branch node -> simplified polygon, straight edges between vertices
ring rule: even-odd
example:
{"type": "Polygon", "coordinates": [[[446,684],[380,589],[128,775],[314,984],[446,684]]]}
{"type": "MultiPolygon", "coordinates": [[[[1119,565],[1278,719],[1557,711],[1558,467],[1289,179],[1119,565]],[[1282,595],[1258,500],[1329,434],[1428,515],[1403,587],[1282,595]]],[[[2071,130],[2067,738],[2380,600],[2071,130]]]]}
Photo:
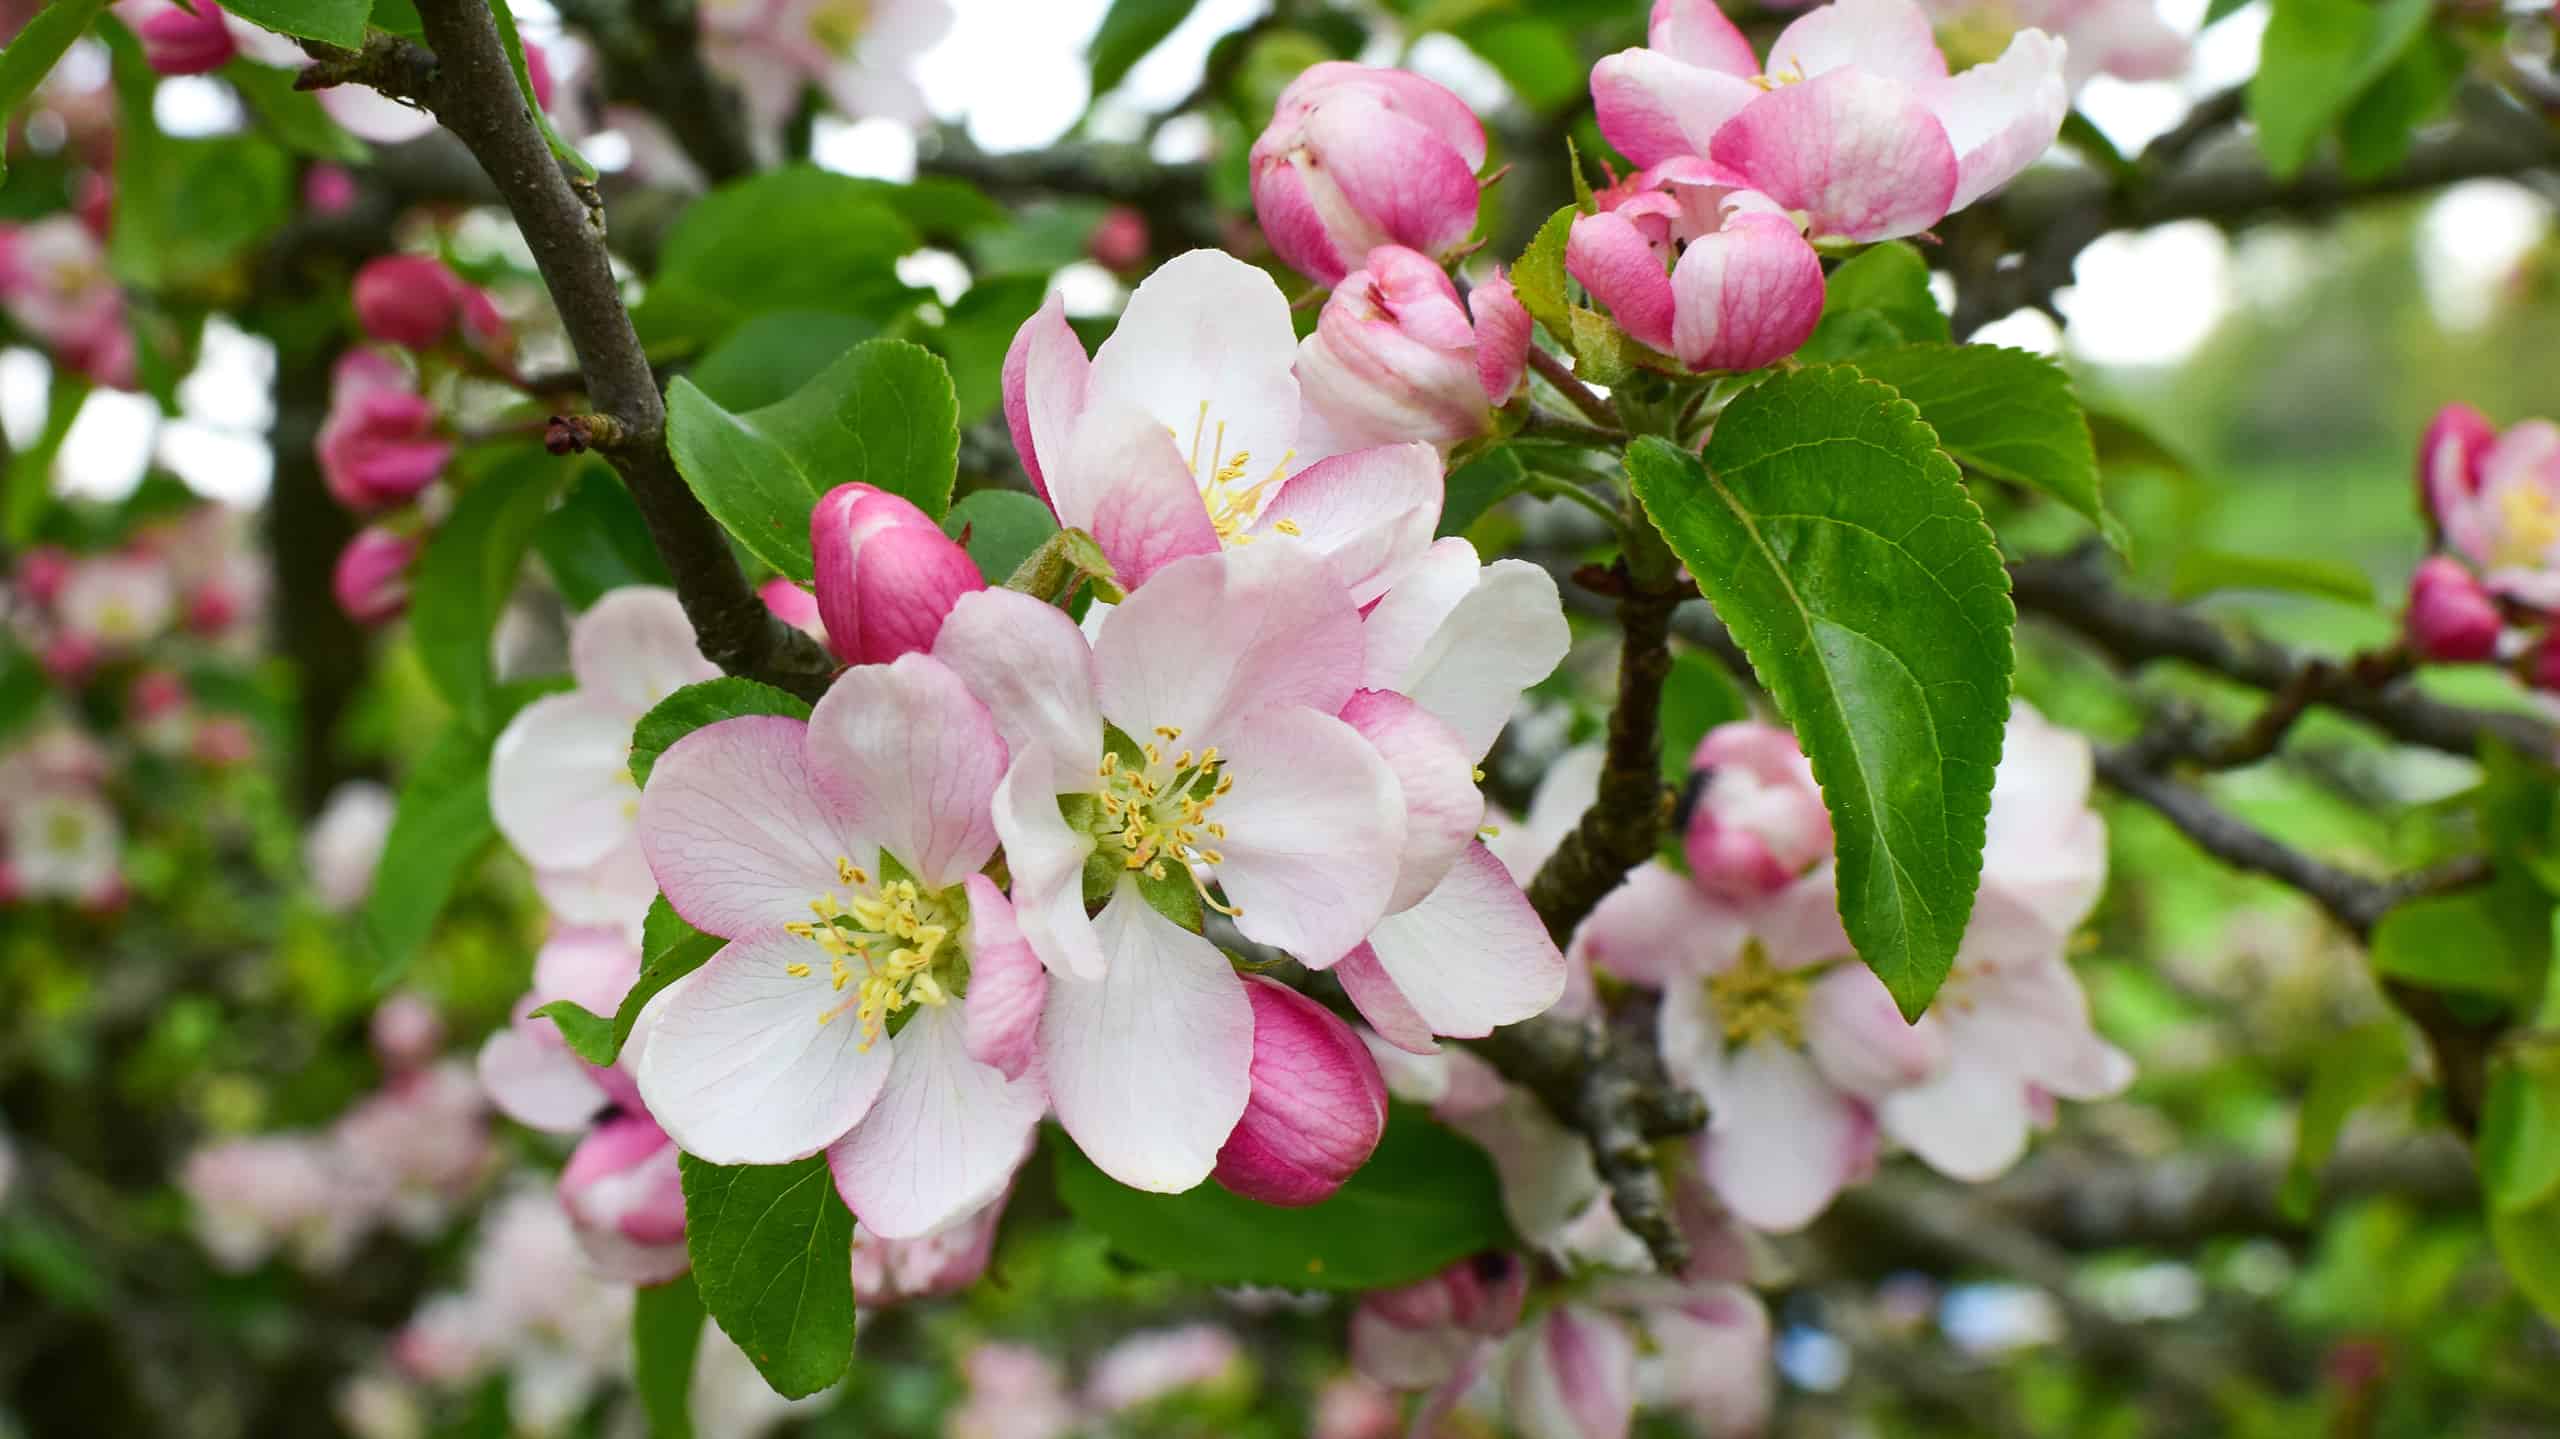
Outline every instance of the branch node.
{"type": "Polygon", "coordinates": [[[591,450],[613,451],[623,446],[628,438],[625,426],[608,414],[569,414],[552,416],[545,431],[544,446],[551,454],[565,456],[585,453],[591,450]]]}

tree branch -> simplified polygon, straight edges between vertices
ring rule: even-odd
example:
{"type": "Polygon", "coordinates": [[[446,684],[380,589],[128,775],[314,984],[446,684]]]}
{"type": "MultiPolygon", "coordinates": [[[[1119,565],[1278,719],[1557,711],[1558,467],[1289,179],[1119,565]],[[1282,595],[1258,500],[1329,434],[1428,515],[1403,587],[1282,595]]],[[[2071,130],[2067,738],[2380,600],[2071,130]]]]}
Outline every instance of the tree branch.
{"type": "Polygon", "coordinates": [[[436,62],[423,89],[427,105],[481,162],[522,231],[577,354],[594,410],[617,423],[623,442],[604,452],[628,487],[669,570],[706,658],[730,673],[752,677],[812,699],[823,692],[835,668],[819,645],[771,616],[746,580],[724,534],[689,491],[666,449],[664,402],[620,296],[600,219],[571,187],[534,123],[483,0],[422,0],[418,7],[436,62]]]}

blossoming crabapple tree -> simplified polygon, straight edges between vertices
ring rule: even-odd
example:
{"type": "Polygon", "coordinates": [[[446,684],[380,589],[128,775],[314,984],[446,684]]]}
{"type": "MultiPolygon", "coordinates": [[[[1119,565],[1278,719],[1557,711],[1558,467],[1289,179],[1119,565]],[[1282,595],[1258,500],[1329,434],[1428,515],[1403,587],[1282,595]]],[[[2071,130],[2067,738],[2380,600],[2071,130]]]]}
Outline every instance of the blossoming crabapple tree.
{"type": "MultiPolygon", "coordinates": [[[[0,1071],[7,1096],[0,1257],[63,1311],[157,1337],[161,1219],[98,1218],[92,1168],[172,1183],[211,1270],[299,1279],[393,1338],[233,1407],[228,1431],[509,1432],[755,1433],[856,1412],[916,1350],[926,1301],[978,1306],[1078,1243],[1317,1332],[1336,1357],[1295,1421],[1235,1399],[1253,1364],[1223,1327],[1169,1324],[1076,1363],[974,1340],[943,1432],[1489,1433],[1819,1433],[1844,1348],[1907,1432],[2037,1432],[1996,1366],[1939,1364],[1887,1273],[1997,1276],[2068,1349],[2081,1430],[2396,1433],[2397,1364],[2496,1390],[2466,1421],[2549,1423],[2549,1389],[2509,1377],[2560,1311],[2560,1078],[2550,1062],[2554,730],[2530,696],[2560,691],[2560,428],[2456,404],[2409,440],[2426,555],[2383,639],[2339,654],[2226,624],[2187,602],[2216,588],[2335,584],[2313,560],[2187,556],[2164,599],[2119,482],[2175,464],[2178,441],[2095,406],[2056,361],[1974,336],[2055,299],[2102,236],[2188,219],[2235,226],[2560,166],[2545,15],[2270,0],[2258,70],[2127,152],[2078,107],[2086,86],[2185,74],[2190,38],[2141,1],[1281,3],[1209,49],[1195,90],[1143,121],[1109,98],[1195,7],[1111,0],[1087,50],[1095,104],[1073,140],[993,154],[932,114],[912,68],[978,0],[815,3],[53,0],[6,17],[0,305],[47,387],[9,468],[0,899],[34,954],[103,945],[101,994],[171,1014],[129,1041],[118,1083],[221,1135],[136,1162],[16,1096],[99,1083],[90,1051],[0,1071]],[[2308,1068],[2284,1179],[2154,1190],[2031,1154],[2080,1105],[2113,1115],[2149,1059],[2078,963],[2092,935],[2121,936],[2125,850],[2145,833],[2297,895],[2353,954],[2343,1037],[2308,1068]],[[2089,1295],[2071,1250],[2285,1231],[2312,1214],[2352,1111],[2419,1097],[2421,1178],[2474,1207],[2487,1268],[2459,1360],[2361,1335],[2310,1367],[2290,1334],[2248,1353],[2089,1295]],[[86,401],[124,391],[172,415],[244,331],[274,357],[265,540],[157,478],[113,508],[56,493],[86,401]],[[2414,750],[2454,757],[2420,838],[2358,856],[2234,804],[2224,771],[2290,772],[2329,724],[2400,775],[2414,750]],[[362,1048],[294,1105],[187,1075],[284,1061],[203,1041],[207,1012],[278,988],[362,1048]],[[916,174],[893,182],[823,169],[851,119],[910,131],[916,174]],[[247,956],[215,1002],[133,956],[173,931],[247,956]],[[461,1225],[472,1257],[430,1286],[423,1247],[461,1225]],[[2145,677],[2173,664],[2218,680],[2205,704],[2145,677]]],[[[24,1013],[78,1011],[89,981],[30,962],[24,1013]]],[[[178,1432],[156,1381],[117,1432],[178,1432]]],[[[2089,1120],[2127,1155],[2164,1146],[2089,1120]]]]}

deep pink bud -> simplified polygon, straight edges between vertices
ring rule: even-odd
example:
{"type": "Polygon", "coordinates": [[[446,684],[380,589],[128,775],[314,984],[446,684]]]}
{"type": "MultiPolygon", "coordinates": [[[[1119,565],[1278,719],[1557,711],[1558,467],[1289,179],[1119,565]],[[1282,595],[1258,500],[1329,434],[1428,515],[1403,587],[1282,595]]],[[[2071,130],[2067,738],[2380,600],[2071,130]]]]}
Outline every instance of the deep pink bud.
{"type": "Polygon", "coordinates": [[[1520,302],[1506,273],[1497,269],[1490,279],[1476,285],[1468,295],[1469,308],[1475,323],[1479,382],[1492,405],[1501,406],[1518,393],[1526,379],[1527,354],[1532,342],[1532,320],[1520,302]]]}
{"type": "Polygon", "coordinates": [[[416,541],[375,525],[362,530],[351,539],[339,557],[333,575],[333,591],[342,610],[359,625],[376,625],[389,621],[404,611],[409,597],[409,569],[420,547],[416,541]]]}
{"type": "Polygon", "coordinates": [[[1687,158],[1665,162],[1606,191],[1601,212],[1575,217],[1568,239],[1566,266],[1630,337],[1698,372],[1761,368],[1801,347],[1820,318],[1825,291],[1819,258],[1795,225],[1766,196],[1737,187],[1703,161],[1687,158]]]}
{"type": "Polygon", "coordinates": [[[2518,665],[2520,677],[2533,688],[2549,693],[2560,693],[2560,630],[2546,630],[2536,641],[2518,665]]]}
{"type": "Polygon", "coordinates": [[[1094,261],[1113,271],[1130,271],[1143,262],[1149,253],[1150,231],[1144,216],[1132,207],[1121,205],[1107,211],[1088,239],[1088,253],[1094,261]]]}
{"type": "Polygon", "coordinates": [[[1356,1370],[1395,1389],[1430,1389],[1450,1379],[1483,1342],[1508,1334],[1519,1322],[1527,1290],[1527,1269],[1515,1254],[1488,1251],[1407,1286],[1364,1295],[1350,1325],[1350,1356],[1356,1370]]]}
{"type": "Polygon", "coordinates": [[[961,595],[986,587],[973,560],[928,517],[903,497],[857,482],[837,486],[819,501],[811,521],[817,604],[831,650],[848,664],[887,663],[901,655],[929,649],[943,621],[961,595]]]}
{"type": "Polygon", "coordinates": [[[907,1240],[888,1240],[858,1228],[854,1237],[851,1261],[852,1281],[857,1304],[866,1309],[882,1308],[903,1301],[953,1294],[975,1283],[987,1266],[1006,1201],[1003,1196],[930,1234],[907,1240]]]}
{"type": "Polygon", "coordinates": [[[1783,729],[1754,722],[1737,722],[1717,727],[1702,739],[1693,756],[1682,843],[1694,882],[1706,892],[1731,901],[1748,902],[1783,889],[1831,852],[1833,832],[1809,764],[1793,736],[1783,729]]]}
{"type": "Polygon", "coordinates": [[[1485,161],[1482,123],[1452,91],[1410,72],[1325,61],[1306,70],[1282,92],[1270,124],[1254,144],[1249,161],[1256,212],[1275,253],[1318,284],[1335,285],[1375,247],[1392,243],[1440,257],[1464,241],[1476,222],[1479,194],[1475,173],[1485,161]]]}
{"type": "Polygon", "coordinates": [[[97,640],[88,635],[67,630],[55,634],[44,646],[39,660],[50,677],[58,683],[78,684],[103,656],[103,648],[97,640]]]}
{"type": "Polygon", "coordinates": [[[543,47],[527,40],[522,46],[527,70],[527,77],[537,105],[546,111],[551,108],[555,87],[553,72],[543,47]]]}
{"type": "Polygon", "coordinates": [[[1246,976],[1255,1021],[1250,1096],[1244,1114],[1222,1148],[1212,1177],[1231,1191],[1263,1203],[1289,1207],[1309,1205],[1329,1197],[1370,1158],[1382,1136],[1387,1114],[1385,1084],[1372,1055],[1347,1025],[1320,1004],[1265,976],[1246,976]]]}
{"type": "Polygon", "coordinates": [[[684,1240],[685,1214],[677,1151],[672,1141],[647,1114],[621,1114],[599,1123],[573,1151],[559,1178],[558,1195],[589,1261],[611,1278],[636,1285],[664,1282],[690,1267],[684,1240]]]}
{"type": "Polygon", "coordinates": [[[1362,267],[1344,276],[1323,308],[1315,332],[1303,343],[1295,369],[1305,404],[1336,448],[1358,448],[1416,440],[1447,446],[1492,430],[1494,400],[1483,379],[1476,327],[1447,275],[1427,256],[1402,246],[1380,246],[1369,252],[1362,267]]]}
{"type": "Polygon", "coordinates": [[[238,50],[221,9],[209,0],[195,0],[194,14],[172,3],[135,26],[149,67],[161,75],[200,75],[220,68],[235,56],[238,50]]]}
{"type": "Polygon", "coordinates": [[[2422,510],[2431,527],[2442,530],[2456,505],[2479,492],[2483,480],[2482,461],[2498,437],[2496,428],[2479,410],[2460,402],[2444,405],[2431,421],[2421,441],[2416,477],[2422,510]]]}
{"type": "Polygon", "coordinates": [[[2461,663],[2492,659],[2504,623],[2496,602],[2468,569],[2450,556],[2436,554],[2421,562],[2412,578],[2407,611],[2407,632],[2412,649],[2423,659],[2440,662],[2461,663]]]}
{"type": "Polygon", "coordinates": [[[129,702],[135,717],[147,720],[165,716],[184,706],[189,698],[184,680],[174,671],[156,668],[145,671],[136,677],[129,693],[129,702]]]}
{"type": "Polygon", "coordinates": [[[40,545],[28,550],[19,558],[14,580],[19,592],[27,601],[39,605],[51,605],[74,570],[74,561],[69,552],[58,546],[40,545]]]}
{"type": "Polygon", "coordinates": [[[352,286],[353,305],[361,328],[375,340],[413,350],[428,349],[446,339],[460,321],[465,294],[470,288],[440,259],[427,255],[404,254],[377,257],[358,270],[352,286]]]}
{"type": "Polygon", "coordinates": [[[199,586],[188,594],[185,599],[184,622],[188,629],[199,635],[216,635],[227,629],[240,619],[246,607],[243,597],[235,587],[221,580],[214,580],[199,586]]]}
{"type": "Polygon", "coordinates": [[[356,183],[351,173],[344,166],[321,161],[310,166],[303,178],[302,192],[305,205],[313,213],[325,217],[341,214],[354,204],[358,193],[356,183]]]}
{"type": "Polygon", "coordinates": [[[342,357],[335,371],[331,406],[314,444],[328,489],[342,504],[361,512],[403,503],[440,477],[455,444],[441,429],[441,413],[432,401],[417,393],[398,362],[379,352],[355,350],[342,357]]]}

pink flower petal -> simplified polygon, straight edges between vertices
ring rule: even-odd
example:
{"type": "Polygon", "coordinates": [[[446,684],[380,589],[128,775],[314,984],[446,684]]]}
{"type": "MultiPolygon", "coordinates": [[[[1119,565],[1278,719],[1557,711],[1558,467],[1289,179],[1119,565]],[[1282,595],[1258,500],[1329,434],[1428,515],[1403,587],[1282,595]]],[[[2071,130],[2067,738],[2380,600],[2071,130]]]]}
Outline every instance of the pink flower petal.
{"type": "Polygon", "coordinates": [[[1467,849],[1442,884],[1416,906],[1382,920],[1370,934],[1368,946],[1397,989],[1435,1034],[1479,1038],[1501,1025],[1519,1022],[1551,1007],[1564,991],[1566,962],[1516,882],[1480,843],[1467,849]]]}
{"type": "Polygon", "coordinates": [[[1027,749],[1040,749],[1059,774],[1088,773],[1100,760],[1102,721],[1096,702],[1091,649],[1083,634],[1062,610],[1023,594],[998,587],[962,596],[938,635],[932,654],[958,674],[990,711],[1010,753],[1018,757],[1027,749]]]}
{"type": "Polygon", "coordinates": [[[1912,0],[1834,0],[1794,19],[1772,44],[1765,72],[1775,79],[1811,79],[1839,69],[1853,69],[1882,78],[1912,84],[1944,79],[1948,72],[1926,12],[1912,0]]]}
{"type": "Polygon", "coordinates": [[[1692,371],[1759,369],[1803,346],[1820,320],[1826,291],[1820,259],[1791,222],[1775,216],[1745,213],[1730,217],[1722,230],[1696,238],[1687,247],[1668,281],[1676,301],[1671,350],[1692,371]]]}
{"type": "Polygon", "coordinates": [[[1701,1145],[1704,1173],[1716,1192],[1743,1222],[1770,1232],[1791,1232],[1810,1222],[1853,1177],[1866,1171],[1876,1155],[1875,1123],[1865,1108],[1824,1080],[1804,1052],[1767,1038],[1748,1044],[1726,1058],[1707,1097],[1713,1118],[1701,1145]]]}
{"type": "Polygon", "coordinates": [[[1035,1076],[1012,1080],[968,1054],[962,1015],[950,1005],[927,1006],[883,1045],[894,1048],[894,1062],[875,1104],[827,1154],[838,1190],[866,1231],[890,1241],[922,1237],[1001,1196],[1029,1149],[1046,1100],[1035,1076]]]}
{"type": "Polygon", "coordinates": [[[1367,605],[1429,548],[1445,497],[1441,459],[1429,444],[1407,443],[1358,450],[1321,461],[1291,477],[1273,494],[1251,532],[1255,538],[1286,534],[1327,557],[1354,605],[1367,605]]]}
{"type": "Polygon", "coordinates": [[[1395,884],[1405,829],[1399,787],[1385,759],[1347,723],[1310,708],[1271,709],[1216,731],[1224,756],[1221,777],[1234,782],[1213,813],[1227,828],[1227,838],[1210,842],[1224,855],[1215,872],[1235,910],[1235,926],[1249,938],[1283,949],[1317,967],[1328,965],[1359,943],[1383,914],[1395,884]]]}
{"type": "Polygon", "coordinates": [[[1659,48],[1623,50],[1596,63],[1590,81],[1596,119],[1604,137],[1633,163],[1646,167],[1676,157],[1704,152],[1719,128],[1761,93],[1748,79],[1691,64],[1665,54],[1659,48]]]}
{"type": "Polygon", "coordinates": [[[1603,899],[1573,936],[1574,954],[1615,977],[1657,989],[1687,983],[1731,961],[1751,932],[1740,912],[1709,897],[1669,866],[1655,862],[1641,865],[1603,899]]]}
{"type": "Polygon", "coordinates": [[[497,738],[490,760],[490,810],[501,834],[530,863],[545,869],[577,869],[600,862],[629,839],[639,798],[628,769],[633,714],[587,692],[575,691],[538,698],[519,711],[497,738]]]}
{"type": "Polygon", "coordinates": [[[1745,79],[1760,73],[1760,65],[1747,39],[1713,0],[1655,0],[1649,19],[1648,48],[1687,64],[1745,79]]]}
{"type": "Polygon", "coordinates": [[[1567,242],[1566,268],[1608,311],[1619,327],[1641,343],[1668,353],[1673,347],[1675,301],[1672,281],[1661,254],[1625,215],[1614,211],[1574,217],[1567,242]]]}
{"type": "Polygon", "coordinates": [[[1092,837],[1070,829],[1063,820],[1056,797],[1061,793],[1047,757],[1035,749],[1017,756],[993,796],[993,817],[1010,869],[1012,915],[1024,940],[1050,971],[1100,979],[1106,962],[1082,898],[1082,875],[1086,860],[1096,846],[1092,837]]]}
{"type": "Polygon", "coordinates": [[[1088,531],[1112,564],[1116,581],[1126,589],[1142,585],[1166,564],[1185,556],[1216,553],[1219,543],[1195,479],[1164,426],[1143,411],[1124,406],[1096,404],[1078,423],[1064,459],[1048,469],[1049,494],[1062,525],[1088,531]]]}
{"type": "Polygon", "coordinates": [[[673,590],[634,585],[606,593],[575,621],[571,634],[571,669],[581,690],[625,711],[635,720],[679,687],[719,677],[721,671],[701,655],[691,626],[673,590]]]}
{"type": "Polygon", "coordinates": [[[1303,705],[1326,715],[1337,713],[1358,683],[1362,654],[1361,617],[1327,562],[1314,551],[1294,544],[1267,543],[1175,561],[1111,612],[1093,646],[1101,712],[1125,732],[1143,738],[1159,726],[1177,727],[1194,742],[1223,743],[1225,727],[1257,710],[1303,705]]]}
{"type": "Polygon", "coordinates": [[[1387,913],[1409,908],[1435,888],[1475,838],[1485,816],[1485,801],[1475,782],[1473,760],[1454,731],[1404,696],[1385,691],[1361,690],[1346,705],[1340,716],[1377,750],[1397,780],[1404,816],[1405,837],[1387,913]]]}
{"type": "Polygon", "coordinates": [[[1051,498],[1040,458],[1045,453],[1053,462],[1064,453],[1075,422],[1084,409],[1090,362],[1080,340],[1066,321],[1062,297],[1054,293],[1018,331],[1010,345],[1002,371],[1003,404],[1012,440],[1035,490],[1045,502],[1051,498]]]}
{"type": "Polygon", "coordinates": [[[1039,1017],[1046,1000],[1047,974],[1016,923],[1011,905],[989,877],[973,874],[965,880],[971,913],[968,940],[970,973],[964,1011],[964,1035],[970,1056],[1013,1080],[1029,1070],[1037,1049],[1039,1017]]]}
{"type": "Polygon", "coordinates": [[[1241,455],[1254,476],[1284,463],[1297,423],[1300,396],[1293,372],[1297,342],[1286,299],[1269,274],[1217,250],[1193,250],[1160,266],[1134,289],[1114,331],[1095,352],[1087,392],[1089,410],[1134,409],[1173,437],[1175,459],[1189,458],[1184,471],[1205,477],[1241,455]]]}
{"type": "Polygon", "coordinates": [[[2013,179],[2053,144],[2069,106],[2063,43],[2036,29],[2019,30],[1999,59],[1968,70],[1924,92],[1958,159],[1957,186],[1947,208],[1961,209],[2013,179]]]}
{"type": "Polygon", "coordinates": [[[839,858],[876,873],[877,842],[859,834],[851,805],[808,761],[803,722],[775,716],[745,716],[709,725],[684,737],[662,754],[641,797],[638,831],[654,877],[676,911],[700,929],[731,937],[808,919],[811,900],[843,889],[839,858]]]}
{"type": "Polygon", "coordinates": [[[986,865],[998,842],[988,805],[1006,764],[1006,747],[986,706],[971,695],[956,672],[925,654],[907,654],[888,665],[859,665],[840,676],[816,706],[807,728],[808,763],[850,807],[855,825],[903,863],[929,891],[945,889],[986,865]]]}
{"type": "Polygon", "coordinates": [[[1748,178],[1751,185],[1791,211],[1806,212],[1809,234],[1817,241],[1874,241],[1918,233],[1944,217],[1954,200],[1958,175],[1957,158],[1942,126],[1910,86],[1859,70],[1837,70],[1802,83],[1786,85],[1753,101],[1716,133],[1709,155],[1714,162],[1748,178]]]}

